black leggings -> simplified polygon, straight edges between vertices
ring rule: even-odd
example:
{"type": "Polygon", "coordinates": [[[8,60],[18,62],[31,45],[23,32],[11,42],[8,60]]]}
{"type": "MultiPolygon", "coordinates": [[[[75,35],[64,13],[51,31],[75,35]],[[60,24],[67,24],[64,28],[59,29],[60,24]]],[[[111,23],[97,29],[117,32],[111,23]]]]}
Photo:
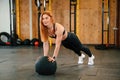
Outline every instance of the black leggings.
{"type": "Polygon", "coordinates": [[[68,32],[68,35],[66,39],[62,41],[63,46],[74,51],[78,56],[81,56],[81,52],[79,51],[81,51],[85,52],[90,58],[92,55],[90,50],[88,50],[90,49],[82,45],[80,41],[77,36],[73,33],[68,32]]]}

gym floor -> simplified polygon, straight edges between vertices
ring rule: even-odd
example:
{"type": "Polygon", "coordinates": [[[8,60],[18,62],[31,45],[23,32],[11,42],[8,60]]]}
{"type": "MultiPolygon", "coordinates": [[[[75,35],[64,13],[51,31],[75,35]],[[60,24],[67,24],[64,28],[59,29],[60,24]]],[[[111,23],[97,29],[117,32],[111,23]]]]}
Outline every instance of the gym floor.
{"type": "MultiPolygon", "coordinates": [[[[88,46],[92,52],[95,56],[95,65],[93,66],[88,66],[87,64],[88,58],[86,54],[86,58],[84,60],[84,64],[80,65],[77,64],[78,58],[78,57],[74,52],[63,47],[60,48],[59,57],[58,55],[57,62],[57,70],[55,75],[46,76],[38,75],[35,71],[35,67],[34,69],[35,63],[35,61],[38,56],[43,56],[43,52],[42,47],[15,47],[4,46],[0,47],[0,80],[120,80],[120,49],[113,49],[101,50],[97,50],[93,47],[95,46],[88,46]]],[[[50,49],[50,55],[52,55],[54,47],[53,45],[50,49]]]]}

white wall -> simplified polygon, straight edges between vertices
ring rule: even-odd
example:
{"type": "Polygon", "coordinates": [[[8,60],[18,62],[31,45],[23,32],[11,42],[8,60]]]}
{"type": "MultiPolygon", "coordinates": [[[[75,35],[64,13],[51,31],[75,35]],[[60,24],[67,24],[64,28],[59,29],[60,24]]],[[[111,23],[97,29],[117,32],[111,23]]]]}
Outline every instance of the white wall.
{"type": "Polygon", "coordinates": [[[9,0],[0,0],[0,32],[6,32],[10,33],[10,17],[9,4],[9,0]]]}

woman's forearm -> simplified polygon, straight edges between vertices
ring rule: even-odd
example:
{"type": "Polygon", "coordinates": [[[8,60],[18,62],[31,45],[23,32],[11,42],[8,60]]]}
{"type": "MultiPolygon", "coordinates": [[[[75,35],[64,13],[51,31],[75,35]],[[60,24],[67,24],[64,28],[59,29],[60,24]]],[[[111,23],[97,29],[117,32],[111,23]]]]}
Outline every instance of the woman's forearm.
{"type": "Polygon", "coordinates": [[[56,44],[54,52],[53,57],[57,57],[59,52],[60,46],[59,45],[57,46],[56,44]]]}
{"type": "Polygon", "coordinates": [[[49,46],[48,42],[44,42],[43,44],[44,56],[48,56],[49,46]]]}
{"type": "Polygon", "coordinates": [[[61,44],[61,40],[59,38],[56,42],[55,49],[54,50],[53,57],[57,57],[60,49],[61,44]]]}

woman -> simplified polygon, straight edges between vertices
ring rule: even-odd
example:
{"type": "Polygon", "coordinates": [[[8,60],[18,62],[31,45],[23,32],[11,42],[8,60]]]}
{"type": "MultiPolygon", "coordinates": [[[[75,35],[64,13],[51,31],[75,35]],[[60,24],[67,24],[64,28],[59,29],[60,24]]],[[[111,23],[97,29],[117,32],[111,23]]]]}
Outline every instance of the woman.
{"type": "Polygon", "coordinates": [[[95,56],[94,58],[93,54],[91,54],[90,50],[82,45],[77,36],[73,33],[67,32],[63,26],[61,24],[57,23],[54,22],[53,17],[50,12],[46,11],[41,14],[40,25],[41,41],[43,42],[43,46],[44,56],[48,56],[49,46],[48,37],[55,38],[55,47],[54,51],[53,56],[48,58],[48,60],[53,62],[57,58],[61,44],[65,47],[74,51],[79,57],[78,64],[83,64],[83,58],[85,58],[85,55],[80,53],[80,51],[82,51],[86,53],[89,57],[88,61],[88,65],[92,65],[94,64],[94,60],[95,56]]]}

